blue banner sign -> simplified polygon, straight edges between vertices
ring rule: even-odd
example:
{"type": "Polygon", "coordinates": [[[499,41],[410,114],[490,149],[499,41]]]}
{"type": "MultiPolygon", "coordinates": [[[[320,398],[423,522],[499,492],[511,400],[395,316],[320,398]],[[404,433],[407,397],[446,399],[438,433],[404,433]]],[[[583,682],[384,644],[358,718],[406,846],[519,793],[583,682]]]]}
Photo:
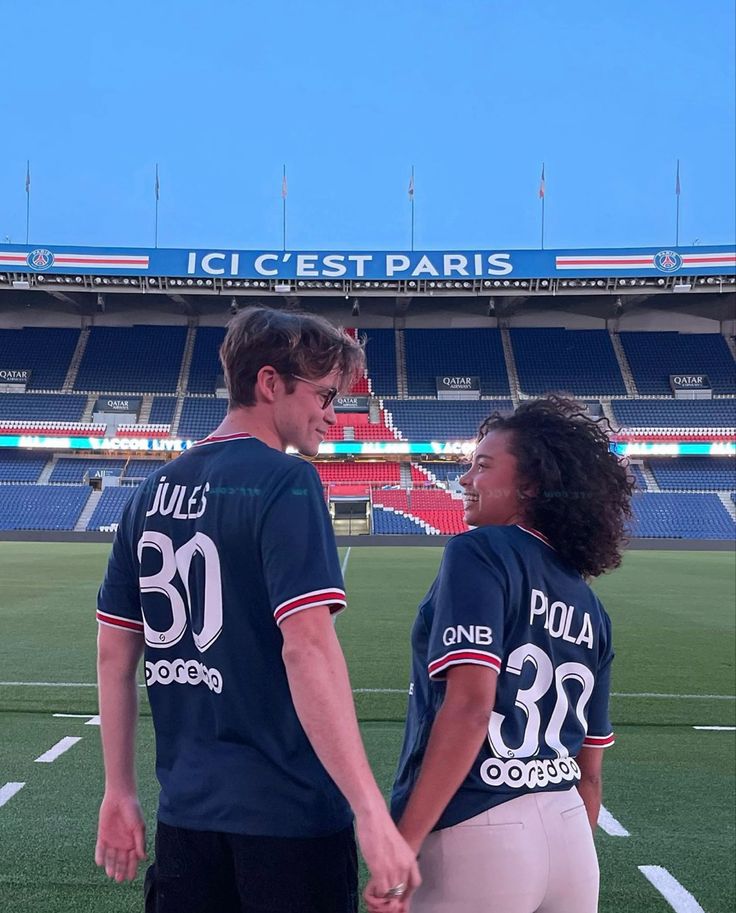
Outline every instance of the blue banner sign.
{"type": "MultiPolygon", "coordinates": [[[[196,443],[191,439],[119,437],[93,437],[26,435],[0,435],[0,448],[18,448],[54,451],[72,450],[133,452],[180,453],[196,443]]],[[[397,441],[346,442],[323,442],[319,449],[319,456],[351,454],[370,456],[384,456],[416,454],[468,457],[475,447],[475,441],[466,440],[417,442],[397,441]]],[[[736,456],[736,440],[715,440],[706,442],[648,441],[611,443],[611,449],[619,455],[628,457],[697,455],[706,456],[736,456]]]]}
{"type": "Polygon", "coordinates": [[[616,276],[736,275],[736,245],[713,247],[557,250],[375,251],[371,252],[321,251],[272,251],[193,250],[37,246],[0,244],[0,272],[48,274],[272,280],[287,282],[305,280],[393,281],[564,278],[594,278],[616,276]]]}

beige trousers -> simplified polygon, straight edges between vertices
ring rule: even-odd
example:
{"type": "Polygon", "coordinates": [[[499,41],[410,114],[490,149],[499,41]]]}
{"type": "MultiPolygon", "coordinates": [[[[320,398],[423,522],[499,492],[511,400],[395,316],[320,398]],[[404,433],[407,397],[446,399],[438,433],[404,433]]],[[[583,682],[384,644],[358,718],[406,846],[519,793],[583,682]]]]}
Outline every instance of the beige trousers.
{"type": "Polygon", "coordinates": [[[577,789],[523,795],[454,826],[431,833],[421,848],[420,867],[423,882],[412,900],[411,913],[596,913],[598,906],[599,868],[591,830],[582,800],[577,789]]]}

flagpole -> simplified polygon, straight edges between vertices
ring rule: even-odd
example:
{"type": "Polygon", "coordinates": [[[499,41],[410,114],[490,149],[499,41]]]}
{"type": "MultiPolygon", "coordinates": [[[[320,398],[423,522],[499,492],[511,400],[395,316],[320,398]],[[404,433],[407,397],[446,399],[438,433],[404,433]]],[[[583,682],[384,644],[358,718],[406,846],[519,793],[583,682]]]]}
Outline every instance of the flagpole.
{"type": "Polygon", "coordinates": [[[158,163],[156,163],[155,172],[155,234],[154,247],[158,248],[158,231],[159,209],[159,197],[160,193],[159,172],[159,168],[158,163]]]}
{"type": "Polygon", "coordinates": [[[287,201],[288,191],[286,171],[286,164],[283,165],[282,186],[282,246],[284,251],[286,251],[287,231],[287,201]]]}
{"type": "Polygon", "coordinates": [[[675,247],[679,247],[680,207],[680,159],[677,160],[676,181],[676,240],[675,247]]]}
{"type": "Polygon", "coordinates": [[[415,240],[415,202],[414,195],[415,197],[414,184],[414,166],[412,165],[410,185],[411,219],[411,251],[414,252],[415,240]]]}
{"type": "Polygon", "coordinates": [[[541,201],[541,249],[544,250],[545,244],[544,240],[545,234],[545,200],[546,194],[545,165],[543,162],[538,195],[541,201]]]}
{"type": "Polygon", "coordinates": [[[30,188],[31,184],[30,177],[30,163],[27,159],[26,189],[27,198],[26,215],[26,244],[29,244],[29,234],[30,212],[30,188]]]}

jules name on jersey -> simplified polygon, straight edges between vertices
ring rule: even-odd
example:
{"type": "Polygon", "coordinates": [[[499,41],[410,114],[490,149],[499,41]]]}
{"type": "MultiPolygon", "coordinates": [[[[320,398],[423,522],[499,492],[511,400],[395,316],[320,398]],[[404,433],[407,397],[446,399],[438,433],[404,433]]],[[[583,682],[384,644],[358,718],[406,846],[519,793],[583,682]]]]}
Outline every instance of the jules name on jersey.
{"type": "Polygon", "coordinates": [[[170,516],[174,519],[197,519],[204,515],[207,505],[206,493],[211,489],[209,483],[193,487],[190,494],[187,486],[178,484],[172,486],[166,480],[166,476],[161,476],[157,486],[152,506],[146,511],[146,517],[157,515],[164,516],[170,516]]]}

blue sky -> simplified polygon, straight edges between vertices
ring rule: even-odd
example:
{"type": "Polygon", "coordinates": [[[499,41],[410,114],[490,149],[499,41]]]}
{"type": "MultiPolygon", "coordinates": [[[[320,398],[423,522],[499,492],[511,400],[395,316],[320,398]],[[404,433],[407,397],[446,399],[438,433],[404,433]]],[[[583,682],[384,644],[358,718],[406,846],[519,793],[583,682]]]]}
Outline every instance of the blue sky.
{"type": "Polygon", "coordinates": [[[675,232],[675,161],[681,159],[681,244],[723,244],[735,240],[735,16],[733,0],[623,0],[608,4],[577,0],[389,0],[250,3],[246,0],[127,0],[123,3],[4,0],[0,68],[0,240],[25,241],[25,167],[31,161],[31,243],[153,246],[154,163],[161,163],[159,247],[268,249],[281,246],[281,168],[288,169],[288,247],[294,249],[406,249],[410,242],[410,208],[407,193],[411,164],[415,166],[416,249],[486,249],[539,247],[541,162],[546,165],[546,247],[673,245],[675,232]]]}

